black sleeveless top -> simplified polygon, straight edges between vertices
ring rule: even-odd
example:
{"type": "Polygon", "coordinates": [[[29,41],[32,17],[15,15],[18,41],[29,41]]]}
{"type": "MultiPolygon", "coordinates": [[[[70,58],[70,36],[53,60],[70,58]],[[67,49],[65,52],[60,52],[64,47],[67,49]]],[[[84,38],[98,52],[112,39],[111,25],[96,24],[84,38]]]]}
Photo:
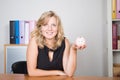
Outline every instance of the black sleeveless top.
{"type": "Polygon", "coordinates": [[[61,46],[56,49],[53,54],[53,58],[51,62],[49,59],[48,52],[49,52],[49,48],[46,46],[45,45],[43,49],[40,49],[38,46],[38,52],[37,63],[37,67],[38,69],[49,70],[62,70],[63,72],[63,61],[62,63],[63,59],[63,54],[65,47],[65,38],[62,42],[61,46]]]}

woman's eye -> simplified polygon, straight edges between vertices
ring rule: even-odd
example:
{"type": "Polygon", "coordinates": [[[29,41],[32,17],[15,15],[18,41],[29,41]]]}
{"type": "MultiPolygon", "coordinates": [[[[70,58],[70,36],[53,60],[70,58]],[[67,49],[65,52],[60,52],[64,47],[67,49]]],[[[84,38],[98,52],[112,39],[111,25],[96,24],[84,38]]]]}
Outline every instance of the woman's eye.
{"type": "Polygon", "coordinates": [[[43,24],[43,26],[47,26],[47,24],[43,24]]]}
{"type": "Polygon", "coordinates": [[[52,26],[56,26],[56,24],[52,24],[52,26]]]}

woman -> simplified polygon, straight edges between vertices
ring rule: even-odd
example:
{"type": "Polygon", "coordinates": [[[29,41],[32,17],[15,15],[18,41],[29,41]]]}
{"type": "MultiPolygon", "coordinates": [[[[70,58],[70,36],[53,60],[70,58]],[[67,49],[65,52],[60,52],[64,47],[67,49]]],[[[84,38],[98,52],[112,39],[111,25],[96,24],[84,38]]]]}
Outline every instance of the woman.
{"type": "Polygon", "coordinates": [[[85,45],[79,46],[75,45],[75,43],[70,46],[70,44],[67,38],[63,36],[65,35],[64,34],[63,30],[59,16],[52,11],[48,11],[48,12],[43,13],[38,21],[36,25],[36,29],[32,32],[27,51],[27,61],[28,75],[31,76],[41,76],[58,75],[65,75],[72,76],[74,74],[76,67],[76,57],[77,49],[83,49],[87,46],[85,45]]]}

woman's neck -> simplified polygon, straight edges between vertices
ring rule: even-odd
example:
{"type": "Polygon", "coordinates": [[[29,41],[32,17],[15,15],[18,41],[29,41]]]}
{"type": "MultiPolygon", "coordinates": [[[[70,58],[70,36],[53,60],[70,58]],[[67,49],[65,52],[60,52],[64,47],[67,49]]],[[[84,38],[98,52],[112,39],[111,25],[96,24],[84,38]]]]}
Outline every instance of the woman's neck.
{"type": "Polygon", "coordinates": [[[53,49],[56,41],[57,40],[53,39],[51,40],[45,40],[45,44],[48,48],[53,49]]]}

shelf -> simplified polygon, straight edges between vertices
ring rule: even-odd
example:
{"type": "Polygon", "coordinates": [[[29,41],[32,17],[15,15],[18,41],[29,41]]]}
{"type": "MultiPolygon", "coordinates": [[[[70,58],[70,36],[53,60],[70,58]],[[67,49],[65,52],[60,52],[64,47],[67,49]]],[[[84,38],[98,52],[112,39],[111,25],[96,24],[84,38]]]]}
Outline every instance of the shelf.
{"type": "Polygon", "coordinates": [[[28,44],[6,44],[3,46],[28,46],[28,44]]]}
{"type": "Polygon", "coordinates": [[[11,67],[14,62],[21,61],[26,61],[26,55],[27,49],[27,45],[23,44],[18,45],[20,44],[5,44],[4,47],[4,73],[12,73],[11,68],[11,67]]]}
{"type": "Polygon", "coordinates": [[[112,21],[120,21],[120,19],[112,19],[112,21]]]}
{"type": "Polygon", "coordinates": [[[113,50],[113,52],[120,52],[120,49],[115,49],[117,50],[113,50]]]}

